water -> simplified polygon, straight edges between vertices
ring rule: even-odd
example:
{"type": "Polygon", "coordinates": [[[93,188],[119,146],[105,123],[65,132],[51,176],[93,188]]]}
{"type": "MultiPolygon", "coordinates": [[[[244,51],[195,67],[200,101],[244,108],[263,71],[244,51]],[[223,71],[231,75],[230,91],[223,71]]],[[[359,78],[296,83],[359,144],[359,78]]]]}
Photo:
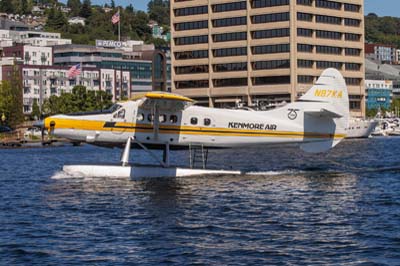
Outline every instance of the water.
{"type": "MultiPolygon", "coordinates": [[[[88,146],[14,150],[0,150],[0,265],[239,265],[400,265],[400,139],[373,139],[343,142],[331,152],[321,155],[308,155],[294,148],[267,148],[213,151],[210,155],[210,167],[253,171],[249,176],[227,176],[133,181],[128,179],[70,178],[60,171],[63,164],[86,162],[114,162],[119,159],[120,151],[88,146]]],[[[188,161],[185,151],[173,152],[174,163],[181,164],[188,161]]],[[[134,151],[130,156],[137,161],[152,162],[142,151],[134,151]]]]}

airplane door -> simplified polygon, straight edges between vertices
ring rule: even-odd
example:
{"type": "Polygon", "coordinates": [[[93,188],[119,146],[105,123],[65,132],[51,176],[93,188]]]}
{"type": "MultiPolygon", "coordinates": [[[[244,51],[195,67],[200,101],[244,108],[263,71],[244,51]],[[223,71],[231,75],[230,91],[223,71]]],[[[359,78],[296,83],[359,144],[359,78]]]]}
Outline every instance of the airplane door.
{"type": "Polygon", "coordinates": [[[111,131],[113,134],[120,135],[126,132],[126,127],[122,126],[121,123],[125,123],[127,122],[126,117],[127,116],[125,108],[123,108],[117,111],[113,116],[112,122],[113,126],[111,131]]]}

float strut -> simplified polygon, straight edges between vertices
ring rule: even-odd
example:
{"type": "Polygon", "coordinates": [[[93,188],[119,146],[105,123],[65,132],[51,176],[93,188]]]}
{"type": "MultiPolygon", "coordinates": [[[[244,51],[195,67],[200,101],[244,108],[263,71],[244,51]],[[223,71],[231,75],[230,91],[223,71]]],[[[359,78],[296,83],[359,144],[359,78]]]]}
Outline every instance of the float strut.
{"type": "Polygon", "coordinates": [[[170,150],[169,147],[169,143],[166,143],[166,144],[163,151],[163,162],[165,166],[163,167],[169,167],[170,164],[169,159],[170,155],[169,157],[170,150]]]}
{"type": "Polygon", "coordinates": [[[127,140],[124,150],[122,154],[121,159],[122,166],[128,166],[129,162],[129,158],[131,146],[131,142],[132,138],[130,136],[127,140]]]}

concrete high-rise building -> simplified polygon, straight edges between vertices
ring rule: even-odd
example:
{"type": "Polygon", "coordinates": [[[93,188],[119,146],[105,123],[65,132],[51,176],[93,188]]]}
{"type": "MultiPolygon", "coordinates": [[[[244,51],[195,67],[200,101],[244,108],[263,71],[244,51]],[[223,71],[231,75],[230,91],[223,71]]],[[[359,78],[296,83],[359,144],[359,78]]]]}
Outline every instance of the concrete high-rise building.
{"type": "Polygon", "coordinates": [[[201,104],[213,106],[231,106],[240,101],[249,105],[264,105],[286,101],[293,101],[310,88],[325,68],[334,67],[341,71],[346,79],[350,95],[350,107],[353,115],[361,117],[365,112],[364,61],[364,29],[363,0],[253,0],[245,1],[223,0],[171,0],[172,64],[172,91],[194,98],[201,104]]]}

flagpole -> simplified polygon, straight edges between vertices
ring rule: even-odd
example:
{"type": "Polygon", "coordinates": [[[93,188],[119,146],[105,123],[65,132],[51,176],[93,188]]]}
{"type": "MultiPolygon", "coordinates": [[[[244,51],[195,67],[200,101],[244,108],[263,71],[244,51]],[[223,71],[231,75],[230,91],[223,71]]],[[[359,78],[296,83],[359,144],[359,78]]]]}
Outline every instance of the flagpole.
{"type": "Polygon", "coordinates": [[[120,27],[121,19],[120,8],[118,8],[119,19],[118,26],[118,41],[122,41],[120,39],[120,27]]]}

